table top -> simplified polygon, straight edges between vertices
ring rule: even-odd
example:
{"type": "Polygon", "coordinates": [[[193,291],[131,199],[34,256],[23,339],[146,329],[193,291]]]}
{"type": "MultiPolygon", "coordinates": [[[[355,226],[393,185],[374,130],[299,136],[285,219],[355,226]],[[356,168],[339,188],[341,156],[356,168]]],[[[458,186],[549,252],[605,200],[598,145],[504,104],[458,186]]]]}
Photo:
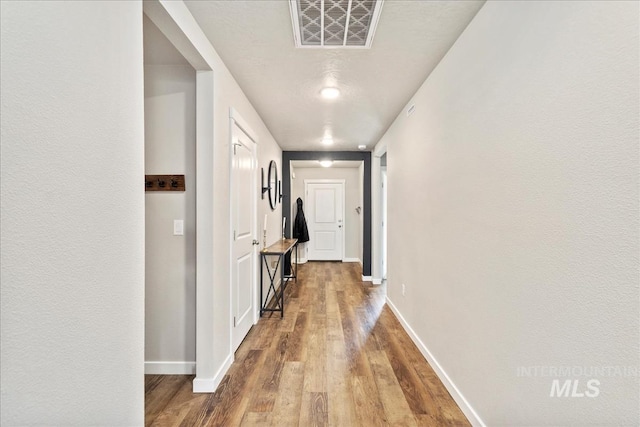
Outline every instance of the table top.
{"type": "Polygon", "coordinates": [[[298,239],[279,239],[278,241],[266,248],[260,251],[261,254],[272,255],[281,255],[286,253],[291,250],[293,246],[297,243],[298,239]]]}

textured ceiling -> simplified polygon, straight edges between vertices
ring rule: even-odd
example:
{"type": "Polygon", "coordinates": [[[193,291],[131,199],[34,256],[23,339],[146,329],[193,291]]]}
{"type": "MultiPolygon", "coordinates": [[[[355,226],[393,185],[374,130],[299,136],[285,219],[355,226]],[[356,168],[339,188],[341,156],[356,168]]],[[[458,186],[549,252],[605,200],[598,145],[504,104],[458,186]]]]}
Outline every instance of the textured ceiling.
{"type": "Polygon", "coordinates": [[[260,115],[276,140],[284,150],[355,150],[360,143],[371,149],[482,6],[483,1],[442,1],[418,0],[408,1],[388,0],[384,3],[372,48],[351,50],[333,49],[295,49],[288,1],[281,0],[268,1],[199,1],[185,1],[185,3],[260,115]],[[337,100],[328,101],[321,98],[319,92],[323,86],[336,86],[342,91],[337,100]],[[325,134],[333,135],[334,145],[327,147],[320,143],[325,134]]]}

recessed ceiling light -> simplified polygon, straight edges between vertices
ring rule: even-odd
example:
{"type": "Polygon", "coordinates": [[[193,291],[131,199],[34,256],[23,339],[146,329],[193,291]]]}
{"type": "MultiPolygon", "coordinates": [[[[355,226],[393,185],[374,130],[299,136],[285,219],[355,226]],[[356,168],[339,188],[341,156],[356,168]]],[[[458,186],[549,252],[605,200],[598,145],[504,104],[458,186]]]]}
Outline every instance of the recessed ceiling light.
{"type": "Polygon", "coordinates": [[[358,145],[358,149],[360,150],[364,150],[366,149],[366,145],[358,145]]]}
{"type": "Polygon", "coordinates": [[[332,145],[334,142],[332,138],[333,137],[327,136],[329,137],[325,137],[322,139],[322,143],[325,145],[332,145]]]}
{"type": "Polygon", "coordinates": [[[326,99],[333,99],[337,98],[340,94],[340,90],[334,87],[326,87],[321,90],[321,96],[326,99]]]}
{"type": "Polygon", "coordinates": [[[326,168],[331,167],[331,166],[333,162],[330,160],[321,160],[323,161],[319,161],[319,162],[321,166],[326,168]]]}

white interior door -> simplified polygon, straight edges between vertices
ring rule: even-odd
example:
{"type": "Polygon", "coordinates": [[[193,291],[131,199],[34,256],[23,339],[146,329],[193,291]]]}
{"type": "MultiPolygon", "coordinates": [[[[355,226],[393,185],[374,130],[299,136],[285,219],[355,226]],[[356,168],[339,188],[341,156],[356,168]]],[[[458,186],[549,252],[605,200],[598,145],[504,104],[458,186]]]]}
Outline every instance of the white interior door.
{"type": "Polygon", "coordinates": [[[256,255],[254,241],[255,237],[256,211],[257,198],[256,193],[256,174],[257,164],[255,144],[237,124],[233,121],[232,136],[232,157],[231,164],[232,168],[231,179],[231,213],[233,233],[232,248],[231,289],[233,322],[232,329],[232,340],[233,352],[238,347],[254,323],[254,317],[256,285],[255,265],[256,255]]]}
{"type": "Polygon", "coordinates": [[[343,260],[344,250],[344,180],[338,181],[317,181],[305,180],[305,190],[307,211],[308,227],[310,240],[307,244],[308,251],[307,258],[311,260],[343,260]]]}

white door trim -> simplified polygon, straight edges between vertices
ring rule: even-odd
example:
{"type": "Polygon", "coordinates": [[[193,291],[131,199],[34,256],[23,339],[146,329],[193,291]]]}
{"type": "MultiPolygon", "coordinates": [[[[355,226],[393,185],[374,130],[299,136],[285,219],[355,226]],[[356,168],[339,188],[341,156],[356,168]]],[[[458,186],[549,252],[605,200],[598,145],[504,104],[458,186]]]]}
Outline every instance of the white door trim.
{"type": "Polygon", "coordinates": [[[248,124],[236,110],[232,106],[229,109],[229,116],[232,121],[230,126],[233,126],[234,121],[249,137],[257,146],[258,140],[257,135],[251,128],[248,124]]]}
{"type": "MultiPolygon", "coordinates": [[[[371,187],[372,215],[372,225],[371,229],[372,245],[372,280],[374,284],[378,284],[382,283],[382,229],[381,225],[382,217],[382,201],[381,186],[382,182],[381,171],[381,158],[387,151],[386,145],[382,144],[378,144],[372,153],[371,187]]],[[[387,265],[388,263],[388,254],[387,256],[387,265]]]]}
{"type": "MultiPolygon", "coordinates": [[[[229,151],[228,155],[229,173],[229,194],[232,195],[234,182],[233,179],[233,128],[235,124],[247,135],[254,145],[253,149],[254,161],[252,177],[253,185],[254,190],[258,188],[257,170],[258,148],[258,141],[256,135],[247,123],[233,107],[229,107],[229,151]]],[[[233,226],[233,203],[229,203],[229,257],[228,261],[229,271],[229,337],[229,346],[232,350],[231,358],[233,362],[233,334],[234,330],[233,307],[233,254],[234,231],[233,226]]],[[[259,317],[258,288],[257,271],[257,245],[252,248],[252,283],[254,284],[253,295],[253,324],[257,323],[259,317]]],[[[258,199],[256,190],[253,195],[252,211],[253,225],[253,234],[252,239],[257,239],[257,209],[258,199]]]]}
{"type": "Polygon", "coordinates": [[[386,166],[381,166],[381,239],[381,279],[386,281],[388,270],[388,241],[387,235],[388,219],[387,215],[388,209],[387,205],[388,203],[388,195],[387,193],[388,189],[387,170],[386,166]]]}
{"type": "Polygon", "coordinates": [[[221,380],[215,377],[207,362],[213,360],[213,295],[214,269],[211,261],[213,257],[213,231],[216,226],[213,216],[215,197],[213,193],[214,183],[213,163],[214,159],[213,141],[214,137],[214,126],[211,119],[214,113],[214,71],[196,71],[196,221],[196,331],[196,377],[193,383],[194,392],[198,389],[197,385],[204,381],[210,387],[203,390],[214,391],[221,380]]]}
{"type": "MultiPolygon", "coordinates": [[[[341,241],[342,251],[342,257],[341,261],[345,262],[346,258],[345,257],[346,247],[345,249],[346,229],[345,199],[346,185],[346,179],[304,179],[304,205],[308,207],[308,188],[309,184],[341,184],[342,188],[342,210],[343,228],[341,241]]],[[[303,257],[306,261],[308,257],[305,253],[303,257]]]]}

